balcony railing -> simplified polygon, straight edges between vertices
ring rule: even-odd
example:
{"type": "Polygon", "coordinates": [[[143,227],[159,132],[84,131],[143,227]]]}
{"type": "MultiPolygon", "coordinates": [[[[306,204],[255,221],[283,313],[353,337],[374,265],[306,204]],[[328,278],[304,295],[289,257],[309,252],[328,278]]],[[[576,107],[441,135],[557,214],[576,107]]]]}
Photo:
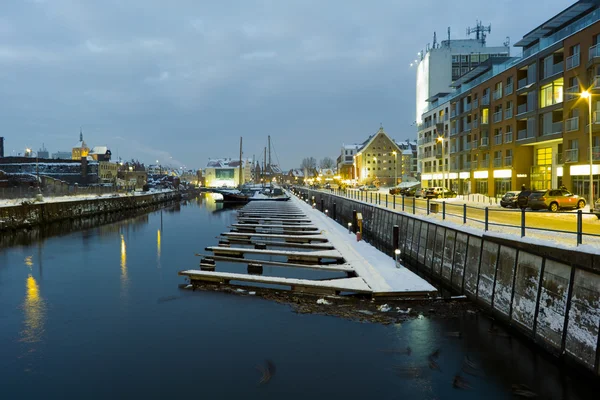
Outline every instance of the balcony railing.
{"type": "Polygon", "coordinates": [[[571,56],[566,59],[566,70],[570,70],[571,69],[579,66],[580,64],[580,53],[577,53],[571,56]]]}
{"type": "Polygon", "coordinates": [[[474,129],[478,127],[478,120],[473,120],[472,124],[472,128],[474,129]]]}
{"type": "Polygon", "coordinates": [[[457,149],[455,145],[452,145],[450,148],[450,153],[453,154],[457,152],[457,149]]]}
{"type": "Polygon", "coordinates": [[[565,130],[566,132],[575,131],[579,129],[579,117],[574,117],[566,120],[565,121],[565,130]]]}
{"type": "Polygon", "coordinates": [[[473,170],[478,169],[478,161],[471,161],[471,167],[473,170]]]}
{"type": "Polygon", "coordinates": [[[493,115],[493,121],[494,123],[498,123],[498,122],[502,121],[502,112],[501,110],[496,112],[493,115]]]}
{"type": "Polygon", "coordinates": [[[563,62],[559,62],[559,63],[553,65],[549,68],[546,70],[544,70],[544,78],[548,78],[552,76],[560,73],[563,72],[563,62]]]}
{"type": "Polygon", "coordinates": [[[498,134],[494,136],[494,144],[497,145],[501,145],[502,143],[502,134],[498,134]]]}
{"type": "Polygon", "coordinates": [[[479,107],[479,101],[478,99],[474,99],[472,102],[472,108],[475,109],[479,107]]]}
{"type": "Polygon", "coordinates": [[[476,149],[478,148],[478,142],[475,140],[474,139],[471,143],[471,149],[475,150],[476,149]]]}
{"type": "Polygon", "coordinates": [[[482,101],[481,104],[484,105],[489,105],[490,103],[490,99],[489,92],[486,96],[482,97],[482,101]]]}
{"type": "Polygon", "coordinates": [[[519,115],[527,112],[527,103],[523,103],[525,104],[518,105],[517,110],[517,115],[519,115]]]}
{"type": "Polygon", "coordinates": [[[489,144],[489,138],[487,137],[482,137],[481,140],[481,147],[487,147],[489,144]]]}
{"type": "Polygon", "coordinates": [[[451,135],[456,135],[458,133],[458,129],[457,127],[453,127],[451,130],[451,135]]]}
{"type": "Polygon", "coordinates": [[[470,142],[466,142],[468,143],[465,143],[464,150],[467,151],[471,149],[471,145],[470,142]]]}
{"type": "Polygon", "coordinates": [[[467,132],[471,131],[471,124],[467,123],[465,124],[464,125],[463,132],[467,132]]]}
{"type": "Polygon", "coordinates": [[[467,112],[471,111],[471,103],[466,103],[468,104],[465,104],[463,112],[467,112]]]}
{"type": "Polygon", "coordinates": [[[590,47],[589,50],[589,56],[588,60],[591,61],[593,58],[600,57],[600,44],[596,44],[596,45],[590,47]]]}
{"type": "Polygon", "coordinates": [[[502,88],[495,90],[493,94],[493,98],[494,100],[498,100],[502,98],[502,88]]]}
{"type": "Polygon", "coordinates": [[[490,165],[489,159],[485,159],[480,162],[480,168],[489,168],[489,163],[490,165]]]}
{"type": "Polygon", "coordinates": [[[517,141],[520,140],[522,140],[532,138],[535,136],[533,131],[531,131],[527,129],[523,129],[518,131],[517,141]]]}
{"type": "Polygon", "coordinates": [[[594,75],[593,85],[592,85],[594,89],[600,89],[600,75],[596,75],[595,77],[594,75]]]}
{"type": "Polygon", "coordinates": [[[563,126],[562,122],[553,122],[555,123],[547,124],[543,126],[542,135],[552,135],[562,133],[563,126]]]}
{"type": "Polygon", "coordinates": [[[457,111],[456,113],[456,109],[453,109],[451,112],[451,118],[452,118],[456,117],[457,111]]]}
{"type": "Polygon", "coordinates": [[[528,79],[526,78],[522,78],[524,79],[519,80],[517,85],[517,89],[519,90],[527,86],[528,84],[528,79]]]}
{"type": "Polygon", "coordinates": [[[564,151],[564,162],[567,163],[571,163],[578,162],[579,160],[579,149],[569,149],[564,151]]]}
{"type": "Polygon", "coordinates": [[[596,111],[594,111],[592,115],[592,120],[594,124],[599,124],[600,122],[600,112],[596,111]]]}
{"type": "Polygon", "coordinates": [[[423,167],[424,171],[424,172],[429,173],[433,172],[432,171],[432,167],[430,166],[425,166],[423,167]]]}
{"type": "Polygon", "coordinates": [[[495,158],[493,164],[494,168],[497,168],[502,167],[502,159],[500,158],[495,158]]]}
{"type": "Polygon", "coordinates": [[[444,121],[448,121],[449,117],[450,116],[446,113],[445,115],[444,113],[444,121]]]}
{"type": "Polygon", "coordinates": [[[505,134],[505,143],[512,143],[513,139],[513,134],[512,132],[508,132],[506,133],[505,134]]]}
{"type": "Polygon", "coordinates": [[[513,93],[513,83],[511,83],[507,85],[505,91],[505,95],[509,95],[513,93]]]}
{"type": "Polygon", "coordinates": [[[507,108],[504,112],[504,119],[509,119],[513,117],[513,108],[511,107],[509,108],[507,108]]]}
{"type": "Polygon", "coordinates": [[[508,167],[512,166],[512,156],[506,156],[504,160],[504,164],[507,168],[508,167]]]}
{"type": "Polygon", "coordinates": [[[599,161],[600,159],[600,146],[595,146],[597,147],[592,147],[592,160],[595,161],[599,161]]]}
{"type": "Polygon", "coordinates": [[[465,161],[463,165],[463,169],[467,169],[467,170],[471,169],[471,162],[469,161],[465,161]]]}
{"type": "Polygon", "coordinates": [[[565,101],[567,101],[576,99],[580,98],[580,89],[579,84],[566,88],[565,93],[565,101]]]}

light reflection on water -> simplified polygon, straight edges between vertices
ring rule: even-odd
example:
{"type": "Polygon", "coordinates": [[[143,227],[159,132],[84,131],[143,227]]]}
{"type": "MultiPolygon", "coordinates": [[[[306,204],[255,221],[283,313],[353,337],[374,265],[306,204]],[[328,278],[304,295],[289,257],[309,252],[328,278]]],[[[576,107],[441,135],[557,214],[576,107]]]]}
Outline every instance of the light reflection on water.
{"type": "Polygon", "coordinates": [[[36,343],[41,341],[44,333],[44,327],[46,307],[45,302],[41,296],[38,283],[30,273],[26,280],[26,293],[25,300],[23,304],[24,320],[24,327],[21,333],[20,341],[27,343],[36,343]]]}
{"type": "Polygon", "coordinates": [[[127,264],[127,256],[126,243],[123,234],[120,235],[121,241],[121,246],[120,248],[121,252],[120,256],[121,256],[120,262],[121,272],[121,295],[122,297],[126,295],[126,293],[129,281],[128,275],[127,264]]]}
{"type": "Polygon", "coordinates": [[[159,228],[157,231],[157,268],[161,268],[161,231],[159,228]]]}

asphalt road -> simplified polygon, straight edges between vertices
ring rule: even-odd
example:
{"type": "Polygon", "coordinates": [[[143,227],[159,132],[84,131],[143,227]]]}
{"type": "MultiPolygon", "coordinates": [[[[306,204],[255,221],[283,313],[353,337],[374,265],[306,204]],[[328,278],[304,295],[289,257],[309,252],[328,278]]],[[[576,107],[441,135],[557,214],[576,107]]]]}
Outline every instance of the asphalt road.
{"type": "MultiPolygon", "coordinates": [[[[525,235],[551,239],[563,238],[569,242],[576,243],[577,221],[577,211],[563,211],[556,213],[545,211],[539,211],[525,210],[525,235]]],[[[521,236],[521,209],[505,209],[493,203],[488,207],[488,230],[521,236]]],[[[485,206],[480,203],[471,203],[455,199],[447,199],[446,204],[446,220],[457,223],[463,224],[464,204],[467,204],[467,225],[474,228],[485,229],[485,206]]],[[[402,200],[401,196],[395,196],[396,203],[394,208],[394,196],[376,192],[362,192],[362,200],[385,208],[387,199],[387,208],[402,211],[402,200]]],[[[598,242],[600,238],[600,221],[594,214],[584,211],[582,218],[582,231],[584,235],[598,235],[596,238],[584,236],[583,243],[598,242]]],[[[405,212],[412,213],[414,200],[416,214],[427,215],[427,200],[411,197],[404,197],[405,212]]],[[[431,204],[438,203],[439,213],[429,213],[430,218],[442,219],[442,199],[429,200],[431,204]]],[[[358,196],[360,192],[353,190],[349,197],[358,196]]],[[[344,196],[343,192],[335,193],[344,196]]]]}

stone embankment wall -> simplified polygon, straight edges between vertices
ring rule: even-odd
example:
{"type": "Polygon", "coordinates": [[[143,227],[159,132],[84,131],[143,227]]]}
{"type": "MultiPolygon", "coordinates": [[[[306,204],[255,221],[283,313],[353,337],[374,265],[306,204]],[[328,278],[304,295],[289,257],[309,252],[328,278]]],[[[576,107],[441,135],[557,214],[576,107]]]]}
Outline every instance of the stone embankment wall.
{"type": "Polygon", "coordinates": [[[345,226],[353,221],[353,210],[363,214],[363,238],[383,252],[393,256],[394,249],[400,249],[404,265],[435,283],[447,287],[481,305],[489,314],[515,328],[554,355],[576,363],[600,376],[600,255],[523,242],[517,239],[510,240],[449,224],[442,225],[439,221],[385,209],[372,205],[322,192],[300,189],[301,196],[315,202],[317,208],[327,209],[329,215],[345,226]],[[398,244],[393,244],[393,228],[399,226],[398,244]]]}
{"type": "Polygon", "coordinates": [[[5,230],[25,228],[68,219],[82,218],[107,213],[124,213],[128,211],[149,208],[157,204],[180,199],[180,192],[161,192],[142,195],[92,199],[88,200],[78,200],[62,202],[40,203],[27,204],[16,206],[0,207],[0,231],[5,230]]]}

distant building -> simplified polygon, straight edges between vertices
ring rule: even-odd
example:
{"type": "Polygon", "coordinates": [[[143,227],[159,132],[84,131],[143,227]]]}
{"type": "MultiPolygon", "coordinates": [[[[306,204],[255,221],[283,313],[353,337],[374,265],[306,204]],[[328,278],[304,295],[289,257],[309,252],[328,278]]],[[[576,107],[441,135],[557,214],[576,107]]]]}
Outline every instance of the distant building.
{"type": "Polygon", "coordinates": [[[59,152],[52,153],[51,159],[56,159],[71,160],[72,158],[72,154],[71,152],[57,151],[59,152]]]}
{"type": "Polygon", "coordinates": [[[361,146],[360,144],[351,144],[349,145],[343,145],[342,147],[340,156],[338,156],[337,161],[337,167],[338,175],[344,180],[351,180],[356,178],[355,168],[354,161],[354,157],[358,151],[361,146]]]}
{"type": "Polygon", "coordinates": [[[416,141],[407,140],[404,142],[395,142],[401,150],[401,159],[402,161],[398,171],[398,176],[400,181],[405,181],[409,178],[417,178],[418,174],[418,146],[416,141]]]}
{"type": "MultiPolygon", "coordinates": [[[[234,187],[240,184],[240,161],[229,158],[222,158],[218,159],[210,159],[207,166],[204,170],[205,184],[206,187],[234,187]]],[[[244,170],[244,164],[242,167],[242,178],[244,179],[245,175],[244,170]]],[[[246,167],[250,168],[252,164],[247,164],[246,167]]]]}
{"type": "Polygon", "coordinates": [[[106,162],[110,161],[111,157],[111,151],[105,146],[97,146],[92,148],[88,155],[92,157],[95,161],[102,161],[106,162]]]}
{"type": "Polygon", "coordinates": [[[42,148],[39,149],[37,153],[37,157],[40,159],[48,159],[50,158],[48,150],[46,149],[44,144],[43,143],[42,148]]]}
{"type": "Polygon", "coordinates": [[[3,157],[4,157],[4,137],[0,137],[0,158],[3,157]]]}
{"type": "Polygon", "coordinates": [[[15,174],[28,175],[53,178],[71,184],[85,185],[98,183],[99,179],[98,163],[93,161],[89,161],[85,158],[79,161],[73,160],[60,160],[38,159],[27,157],[5,157],[0,159],[0,170],[8,174],[15,174]]]}
{"type": "Polygon", "coordinates": [[[116,182],[118,175],[118,169],[119,165],[117,163],[113,163],[108,161],[98,161],[99,169],[100,181],[103,183],[112,183],[116,182]]]}
{"type": "Polygon", "coordinates": [[[83,134],[80,130],[80,137],[79,142],[75,144],[73,148],[72,147],[71,158],[74,160],[81,160],[81,158],[89,156],[88,155],[90,150],[83,138],[83,134]]]}
{"type": "Polygon", "coordinates": [[[285,181],[290,184],[302,184],[304,181],[304,172],[300,169],[292,169],[287,173],[285,181]]]}
{"type": "Polygon", "coordinates": [[[385,132],[382,126],[378,131],[367,139],[361,146],[356,155],[356,169],[357,179],[360,184],[377,184],[387,186],[393,186],[396,178],[401,179],[400,167],[396,171],[398,156],[401,159],[402,150],[385,132]]]}

